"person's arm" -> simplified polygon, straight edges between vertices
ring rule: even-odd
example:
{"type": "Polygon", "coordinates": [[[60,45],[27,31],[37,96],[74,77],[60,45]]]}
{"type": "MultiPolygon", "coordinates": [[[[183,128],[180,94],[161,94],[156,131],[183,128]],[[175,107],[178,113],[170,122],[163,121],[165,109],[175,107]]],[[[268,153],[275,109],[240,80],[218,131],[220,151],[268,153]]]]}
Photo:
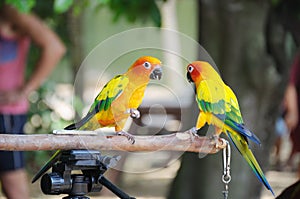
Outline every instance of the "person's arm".
{"type": "Polygon", "coordinates": [[[44,24],[40,19],[35,16],[31,14],[19,13],[17,10],[10,6],[6,6],[3,14],[17,29],[22,34],[29,36],[34,43],[41,49],[40,56],[37,62],[33,73],[22,89],[21,92],[26,96],[32,91],[36,90],[41,85],[51,72],[65,53],[66,49],[64,45],[53,31],[44,24]]]}
{"type": "Polygon", "coordinates": [[[290,83],[289,83],[286,90],[284,98],[284,104],[286,112],[285,119],[286,123],[289,130],[292,130],[297,126],[299,118],[298,117],[298,113],[297,92],[294,84],[290,83]]]}

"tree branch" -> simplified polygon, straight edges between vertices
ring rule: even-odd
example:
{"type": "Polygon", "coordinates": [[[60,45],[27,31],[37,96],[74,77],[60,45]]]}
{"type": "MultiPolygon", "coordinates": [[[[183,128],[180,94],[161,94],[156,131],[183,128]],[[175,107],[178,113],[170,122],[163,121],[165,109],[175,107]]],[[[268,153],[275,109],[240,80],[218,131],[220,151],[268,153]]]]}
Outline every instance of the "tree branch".
{"type": "Polygon", "coordinates": [[[220,138],[216,140],[204,137],[195,136],[187,131],[188,132],[180,132],[166,135],[144,136],[134,136],[135,140],[135,144],[131,144],[124,136],[111,135],[107,136],[101,135],[64,135],[42,134],[20,135],[0,134],[0,150],[19,151],[52,150],[56,150],[60,149],[64,150],[77,149],[104,150],[117,150],[137,152],[140,151],[155,151],[159,150],[166,151],[184,151],[206,153],[216,153],[221,149],[225,148],[226,144],[224,140],[220,138]]]}

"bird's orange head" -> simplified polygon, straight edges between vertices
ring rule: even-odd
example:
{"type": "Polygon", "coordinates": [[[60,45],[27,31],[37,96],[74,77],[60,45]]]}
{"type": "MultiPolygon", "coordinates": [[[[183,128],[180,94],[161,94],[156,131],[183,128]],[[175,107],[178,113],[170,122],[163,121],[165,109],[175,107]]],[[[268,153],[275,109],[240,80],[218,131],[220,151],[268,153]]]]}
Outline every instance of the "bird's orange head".
{"type": "Polygon", "coordinates": [[[203,80],[209,79],[217,81],[222,81],[219,75],[216,71],[208,62],[200,61],[196,61],[191,63],[187,66],[187,79],[191,82],[198,83],[203,80]]]}
{"type": "Polygon", "coordinates": [[[162,74],[161,61],[158,59],[154,57],[148,56],[145,56],[138,58],[128,70],[128,72],[134,73],[136,75],[145,77],[145,76],[150,78],[151,79],[156,79],[160,80],[162,76],[162,74]]]}

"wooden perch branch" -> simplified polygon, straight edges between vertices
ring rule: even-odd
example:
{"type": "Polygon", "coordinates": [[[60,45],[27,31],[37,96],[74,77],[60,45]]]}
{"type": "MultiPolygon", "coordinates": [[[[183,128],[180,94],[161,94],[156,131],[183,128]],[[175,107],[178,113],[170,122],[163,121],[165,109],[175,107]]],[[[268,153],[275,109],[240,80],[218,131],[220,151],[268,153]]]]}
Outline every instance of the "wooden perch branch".
{"type": "Polygon", "coordinates": [[[144,136],[134,136],[135,140],[135,144],[131,144],[124,136],[109,135],[111,136],[97,135],[64,135],[42,134],[18,135],[0,134],[0,150],[7,150],[14,151],[18,150],[23,151],[48,150],[56,150],[60,149],[65,150],[75,149],[106,150],[118,150],[135,152],[142,151],[156,151],[160,150],[165,151],[184,151],[206,153],[216,153],[221,149],[226,147],[226,144],[224,140],[220,138],[216,141],[206,137],[198,137],[188,132],[180,132],[166,135],[144,136]],[[217,143],[218,148],[215,147],[217,143]]]}

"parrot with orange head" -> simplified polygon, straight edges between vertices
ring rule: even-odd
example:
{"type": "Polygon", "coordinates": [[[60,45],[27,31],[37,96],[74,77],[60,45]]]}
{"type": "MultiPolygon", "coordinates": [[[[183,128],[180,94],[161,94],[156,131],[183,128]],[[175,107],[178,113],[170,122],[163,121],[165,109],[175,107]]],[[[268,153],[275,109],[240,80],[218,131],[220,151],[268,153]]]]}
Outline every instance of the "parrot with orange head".
{"type": "MultiPolygon", "coordinates": [[[[115,76],[105,85],[96,97],[87,114],[79,121],[64,128],[67,130],[95,130],[102,127],[115,127],[115,131],[117,135],[126,136],[133,145],[135,141],[133,136],[127,132],[126,133],[123,129],[129,116],[137,118],[141,115],[137,109],[142,102],[145,90],[150,80],[150,79],[159,80],[161,79],[162,75],[161,61],[154,57],[148,56],[144,56],[137,59],[124,74],[115,76]]],[[[54,163],[59,159],[61,152],[59,149],[33,178],[32,183],[33,183],[44,173],[51,168],[54,163]]]]}

